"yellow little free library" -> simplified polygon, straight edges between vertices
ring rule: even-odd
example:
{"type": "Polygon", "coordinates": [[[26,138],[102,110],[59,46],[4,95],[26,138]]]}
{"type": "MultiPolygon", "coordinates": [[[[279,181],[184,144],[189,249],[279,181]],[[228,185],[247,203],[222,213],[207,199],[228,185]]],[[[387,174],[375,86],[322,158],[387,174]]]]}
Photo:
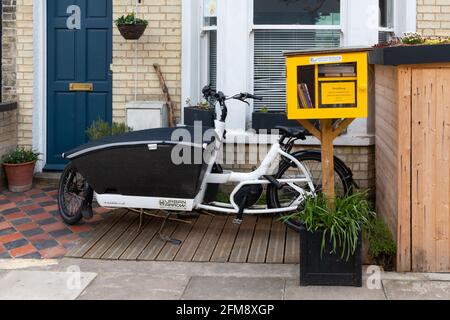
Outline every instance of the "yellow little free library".
{"type": "Polygon", "coordinates": [[[314,119],[366,118],[368,114],[368,52],[368,48],[339,48],[327,50],[311,50],[292,52],[285,52],[287,69],[287,112],[289,120],[314,119]]]}

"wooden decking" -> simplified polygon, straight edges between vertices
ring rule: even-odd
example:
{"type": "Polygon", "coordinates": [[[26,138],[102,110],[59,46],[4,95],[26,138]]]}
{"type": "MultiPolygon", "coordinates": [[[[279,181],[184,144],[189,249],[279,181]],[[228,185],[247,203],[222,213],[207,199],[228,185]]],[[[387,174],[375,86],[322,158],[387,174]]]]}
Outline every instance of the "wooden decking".
{"type": "Polygon", "coordinates": [[[123,210],[117,210],[109,218],[100,224],[91,236],[80,243],[67,253],[66,257],[91,259],[120,260],[206,262],[255,263],[275,263],[296,264],[299,260],[299,245],[298,234],[288,229],[275,218],[246,216],[243,223],[240,227],[232,223],[233,217],[204,215],[190,220],[192,224],[170,221],[165,226],[163,234],[182,241],[181,246],[162,241],[157,234],[162,219],[148,217],[144,218],[143,226],[139,230],[139,215],[123,210]]]}

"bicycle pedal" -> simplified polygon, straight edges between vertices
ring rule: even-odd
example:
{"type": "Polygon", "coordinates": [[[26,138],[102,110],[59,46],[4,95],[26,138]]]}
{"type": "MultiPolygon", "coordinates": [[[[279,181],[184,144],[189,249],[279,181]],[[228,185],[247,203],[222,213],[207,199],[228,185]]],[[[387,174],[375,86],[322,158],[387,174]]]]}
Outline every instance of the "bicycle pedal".
{"type": "Polygon", "coordinates": [[[242,219],[234,219],[233,222],[234,225],[241,225],[243,221],[242,219]]]}

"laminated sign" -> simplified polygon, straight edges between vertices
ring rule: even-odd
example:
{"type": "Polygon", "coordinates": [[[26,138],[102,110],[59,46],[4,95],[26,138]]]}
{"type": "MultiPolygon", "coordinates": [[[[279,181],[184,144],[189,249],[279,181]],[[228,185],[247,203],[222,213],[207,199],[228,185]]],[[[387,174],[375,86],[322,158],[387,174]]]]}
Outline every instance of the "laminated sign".
{"type": "Polygon", "coordinates": [[[321,107],[328,107],[331,105],[337,105],[343,107],[352,107],[356,105],[356,81],[350,81],[348,82],[322,82],[320,87],[321,91],[321,107]]]}

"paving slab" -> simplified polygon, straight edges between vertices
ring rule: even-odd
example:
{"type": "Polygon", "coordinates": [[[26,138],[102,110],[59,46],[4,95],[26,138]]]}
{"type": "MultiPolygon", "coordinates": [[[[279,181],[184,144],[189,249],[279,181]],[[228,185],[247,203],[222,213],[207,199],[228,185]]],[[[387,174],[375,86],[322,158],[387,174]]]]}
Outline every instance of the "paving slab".
{"type": "Polygon", "coordinates": [[[284,279],[270,278],[245,278],[223,277],[192,277],[182,297],[183,300],[282,300],[285,281],[284,279]]]}
{"type": "Polygon", "coordinates": [[[37,271],[30,271],[17,270],[10,271],[0,279],[0,288],[8,288],[8,290],[0,290],[0,300],[75,300],[91,282],[96,277],[96,273],[79,273],[77,274],[65,272],[37,271]]]}
{"type": "Polygon", "coordinates": [[[100,274],[105,273],[129,273],[172,276],[225,277],[285,278],[291,278],[299,275],[299,269],[298,265],[264,264],[244,264],[222,263],[205,263],[183,262],[137,261],[113,261],[65,258],[59,261],[59,265],[52,268],[55,271],[63,271],[72,266],[77,266],[83,271],[95,272],[100,274]]]}
{"type": "Polygon", "coordinates": [[[78,298],[80,300],[170,300],[180,299],[190,278],[179,276],[172,277],[150,276],[147,274],[127,274],[109,273],[107,274],[99,275],[85,290],[78,298]]]}
{"type": "Polygon", "coordinates": [[[0,271],[3,270],[16,270],[21,269],[36,268],[49,267],[58,265],[58,261],[56,260],[46,260],[24,259],[6,259],[4,260],[0,260],[0,271]]]}
{"type": "Polygon", "coordinates": [[[360,288],[356,287],[345,287],[323,286],[319,286],[299,287],[299,279],[286,279],[285,298],[287,300],[387,300],[383,290],[384,289],[374,289],[372,290],[365,287],[360,288]]]}
{"type": "Polygon", "coordinates": [[[408,281],[388,280],[384,280],[383,283],[388,300],[450,300],[450,282],[444,281],[408,281]]]}

